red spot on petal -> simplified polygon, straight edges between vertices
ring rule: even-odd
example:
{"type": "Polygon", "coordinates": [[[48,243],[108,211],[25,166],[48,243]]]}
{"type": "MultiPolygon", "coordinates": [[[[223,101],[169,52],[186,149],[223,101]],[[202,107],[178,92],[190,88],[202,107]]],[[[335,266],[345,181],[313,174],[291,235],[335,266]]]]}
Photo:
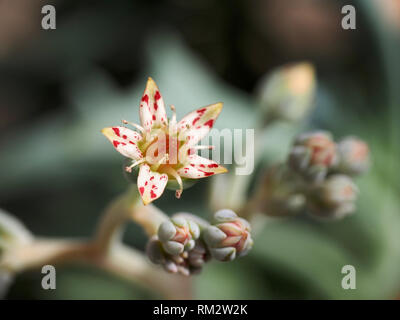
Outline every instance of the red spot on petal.
{"type": "Polygon", "coordinates": [[[150,177],[150,180],[153,180],[154,178],[154,176],[150,177]]]}
{"type": "Polygon", "coordinates": [[[197,112],[198,113],[202,115],[202,113],[203,115],[206,110],[206,108],[200,108],[202,109],[198,109],[197,112]]]}
{"type": "Polygon", "coordinates": [[[152,117],[153,120],[156,120],[156,116],[154,114],[152,117]]]}
{"type": "Polygon", "coordinates": [[[154,102],[154,108],[157,112],[158,106],[157,102],[154,102]]]}
{"type": "Polygon", "coordinates": [[[115,127],[112,128],[112,129],[118,137],[119,135],[120,137],[120,132],[119,128],[115,127]]]}
{"type": "Polygon", "coordinates": [[[214,121],[215,120],[212,119],[208,120],[205,124],[204,122],[204,126],[209,126],[211,128],[213,125],[214,121]]]}
{"type": "Polygon", "coordinates": [[[211,168],[216,168],[220,165],[216,164],[209,164],[208,167],[211,168]]]}
{"type": "Polygon", "coordinates": [[[148,182],[146,180],[145,185],[146,187],[148,183],[148,182]]]}
{"type": "Polygon", "coordinates": [[[214,174],[214,172],[207,172],[200,170],[199,171],[203,173],[205,177],[210,176],[214,174]]]}
{"type": "Polygon", "coordinates": [[[161,98],[161,96],[159,92],[160,91],[156,91],[155,96],[154,95],[155,100],[157,100],[161,98]]]}
{"type": "Polygon", "coordinates": [[[143,95],[143,96],[141,100],[142,101],[148,103],[149,98],[147,94],[143,95]]]}
{"type": "Polygon", "coordinates": [[[143,196],[144,191],[144,187],[140,187],[139,190],[140,194],[143,196]]]}
{"type": "Polygon", "coordinates": [[[125,135],[122,136],[123,139],[127,139],[127,136],[125,135]]]}
{"type": "Polygon", "coordinates": [[[152,189],[155,189],[156,187],[156,185],[152,185],[152,189]]]}
{"type": "Polygon", "coordinates": [[[151,190],[150,193],[150,195],[152,199],[158,196],[153,192],[155,191],[151,190]]]}
{"type": "Polygon", "coordinates": [[[198,165],[203,168],[205,168],[205,165],[203,164],[198,165]]]}
{"type": "Polygon", "coordinates": [[[198,117],[194,119],[192,123],[193,127],[194,126],[196,122],[201,118],[199,117],[198,117]]]}
{"type": "Polygon", "coordinates": [[[120,143],[121,142],[119,142],[115,140],[114,139],[113,144],[116,149],[120,143]]]}

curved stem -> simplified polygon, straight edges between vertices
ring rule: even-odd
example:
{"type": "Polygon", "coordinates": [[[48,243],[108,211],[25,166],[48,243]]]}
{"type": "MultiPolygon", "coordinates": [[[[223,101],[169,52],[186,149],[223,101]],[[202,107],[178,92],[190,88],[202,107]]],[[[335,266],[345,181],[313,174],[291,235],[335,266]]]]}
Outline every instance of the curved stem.
{"type": "Polygon", "coordinates": [[[98,226],[94,239],[88,240],[42,239],[33,239],[29,243],[17,245],[6,250],[0,259],[0,269],[14,273],[21,272],[28,269],[39,268],[47,264],[82,263],[95,266],[139,284],[160,294],[169,299],[191,299],[191,279],[176,275],[169,274],[157,266],[151,264],[143,253],[123,245],[120,241],[121,235],[121,230],[125,223],[131,219],[143,227],[149,237],[155,235],[161,222],[168,218],[164,213],[152,205],[143,206],[136,187],[132,186],[123,194],[115,199],[106,210],[98,226]]]}
{"type": "Polygon", "coordinates": [[[119,243],[118,243],[106,254],[99,254],[98,248],[91,242],[53,239],[38,239],[27,245],[14,248],[6,253],[1,262],[0,267],[3,271],[7,271],[13,273],[18,273],[30,269],[42,268],[45,265],[57,265],[67,263],[81,263],[91,265],[128,280],[141,286],[154,291],[169,299],[189,299],[191,290],[190,286],[191,282],[188,279],[181,276],[169,274],[149,262],[142,253],[119,243]]]}
{"type": "Polygon", "coordinates": [[[121,235],[123,226],[127,221],[131,219],[143,227],[149,237],[153,236],[157,231],[160,224],[168,218],[161,210],[150,204],[145,206],[142,202],[136,186],[130,186],[127,191],[115,199],[105,211],[101,220],[98,226],[94,240],[99,251],[104,252],[108,251],[115,243],[119,242],[121,235]]]}

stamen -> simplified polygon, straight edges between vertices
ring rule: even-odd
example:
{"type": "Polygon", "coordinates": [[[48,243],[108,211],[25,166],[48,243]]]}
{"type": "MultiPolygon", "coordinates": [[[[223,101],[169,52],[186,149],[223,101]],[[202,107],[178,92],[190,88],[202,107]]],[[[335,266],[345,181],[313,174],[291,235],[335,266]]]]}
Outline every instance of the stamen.
{"type": "Polygon", "coordinates": [[[175,106],[171,105],[170,106],[172,113],[172,117],[169,122],[169,129],[170,135],[172,135],[176,133],[177,131],[176,111],[175,106]]]}
{"type": "Polygon", "coordinates": [[[132,168],[146,161],[144,160],[146,159],[143,159],[139,160],[135,162],[129,166],[125,167],[125,172],[126,170],[129,174],[130,173],[132,172],[132,168]]]}
{"type": "Polygon", "coordinates": [[[123,125],[124,124],[128,124],[136,128],[142,133],[146,132],[145,131],[145,129],[139,125],[128,121],[126,120],[122,120],[123,125]]]}
{"type": "Polygon", "coordinates": [[[171,110],[173,114],[172,115],[171,121],[175,123],[176,123],[176,109],[174,105],[170,105],[171,110]]]}
{"type": "Polygon", "coordinates": [[[163,170],[168,174],[169,174],[175,178],[178,183],[180,187],[180,189],[176,190],[175,196],[179,199],[180,198],[183,191],[183,183],[181,178],[177,172],[177,171],[172,168],[173,167],[168,166],[164,169],[163,170]]]}

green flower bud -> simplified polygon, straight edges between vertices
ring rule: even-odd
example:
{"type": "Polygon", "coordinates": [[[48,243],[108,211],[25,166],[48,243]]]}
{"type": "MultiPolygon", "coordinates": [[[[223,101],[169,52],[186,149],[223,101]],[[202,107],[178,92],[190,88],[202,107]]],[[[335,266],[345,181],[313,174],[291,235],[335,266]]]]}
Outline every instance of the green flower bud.
{"type": "Polygon", "coordinates": [[[358,193],[358,189],[350,177],[341,174],[337,174],[329,177],[321,184],[313,188],[309,195],[307,204],[310,211],[314,216],[329,218],[341,218],[353,212],[356,208],[355,203],[358,193]]]}
{"type": "Polygon", "coordinates": [[[291,64],[278,68],[261,81],[259,96],[260,104],[268,120],[274,119],[278,119],[291,122],[299,121],[306,117],[314,106],[313,102],[315,94],[315,72],[314,68],[311,64],[303,62],[304,63],[291,64]]]}
{"type": "Polygon", "coordinates": [[[341,172],[350,175],[358,175],[363,173],[367,171],[370,165],[370,154],[368,145],[363,141],[355,137],[347,137],[338,143],[338,149],[339,161],[337,165],[337,169],[341,172]]]}
{"type": "Polygon", "coordinates": [[[169,220],[165,221],[159,226],[158,233],[158,237],[162,244],[164,250],[171,255],[179,255],[184,251],[188,251],[194,248],[195,242],[194,240],[198,239],[200,235],[200,228],[195,222],[183,217],[175,216],[169,220]]]}
{"type": "Polygon", "coordinates": [[[317,183],[322,181],[326,177],[328,170],[334,166],[337,162],[337,156],[336,145],[332,139],[331,135],[328,133],[319,131],[317,132],[305,133],[298,136],[295,141],[289,156],[288,163],[291,168],[307,180],[317,183]]]}
{"type": "Polygon", "coordinates": [[[216,212],[214,215],[215,225],[210,226],[204,230],[203,235],[204,240],[208,247],[212,256],[216,259],[222,261],[230,261],[236,258],[247,254],[253,244],[250,233],[251,229],[249,224],[246,220],[239,217],[231,210],[225,209],[216,212]]]}

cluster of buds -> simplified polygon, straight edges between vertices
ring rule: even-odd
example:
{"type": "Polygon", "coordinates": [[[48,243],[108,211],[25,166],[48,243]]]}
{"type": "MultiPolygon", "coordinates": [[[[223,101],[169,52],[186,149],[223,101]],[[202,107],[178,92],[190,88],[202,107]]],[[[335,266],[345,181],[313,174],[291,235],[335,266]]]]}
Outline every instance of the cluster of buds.
{"type": "Polygon", "coordinates": [[[237,257],[243,256],[248,253],[253,243],[250,233],[250,227],[247,221],[237,216],[233,211],[224,209],[215,213],[214,218],[216,225],[210,225],[207,221],[199,220],[198,216],[191,219],[189,214],[178,214],[174,216],[169,220],[162,223],[158,229],[157,235],[152,237],[149,241],[146,250],[147,255],[152,262],[163,266],[165,270],[171,273],[179,273],[186,276],[200,272],[205,263],[211,259],[211,257],[221,261],[231,261],[237,257]]]}
{"type": "Polygon", "coordinates": [[[303,188],[306,198],[307,207],[312,214],[321,217],[341,218],[355,211],[355,202],[357,198],[358,190],[352,179],[355,176],[366,172],[370,165],[370,158],[368,145],[359,139],[354,137],[347,137],[337,143],[333,140],[331,135],[326,132],[313,132],[311,133],[301,134],[295,141],[289,156],[288,162],[290,169],[297,173],[301,177],[303,184],[303,188]]]}
{"type": "Polygon", "coordinates": [[[370,165],[370,157],[368,145],[360,139],[353,137],[347,137],[336,143],[330,133],[319,131],[308,133],[300,134],[295,140],[288,157],[287,163],[271,168],[265,175],[261,185],[258,197],[255,201],[257,208],[271,216],[287,216],[299,213],[306,209],[314,216],[326,218],[341,218],[355,211],[356,207],[355,203],[358,193],[358,189],[353,181],[353,178],[367,171],[370,165]]]}

